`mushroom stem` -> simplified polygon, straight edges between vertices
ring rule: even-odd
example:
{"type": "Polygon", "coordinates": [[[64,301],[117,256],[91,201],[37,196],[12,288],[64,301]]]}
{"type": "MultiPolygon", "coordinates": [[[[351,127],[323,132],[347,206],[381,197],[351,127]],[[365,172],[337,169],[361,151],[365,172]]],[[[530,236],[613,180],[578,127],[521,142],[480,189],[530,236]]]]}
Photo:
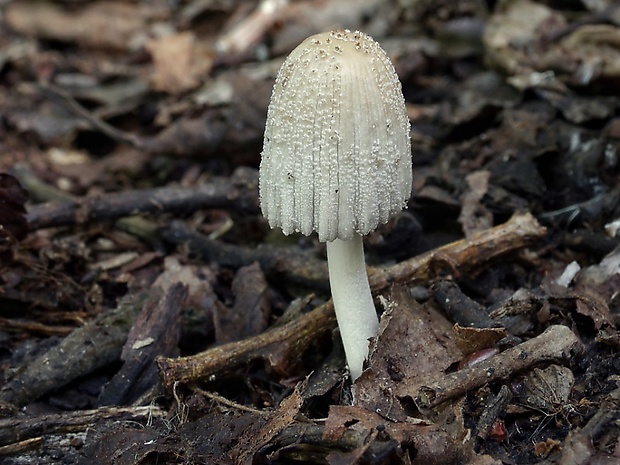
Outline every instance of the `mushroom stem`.
{"type": "Polygon", "coordinates": [[[348,240],[336,239],[327,243],[327,254],[331,292],[338,324],[351,377],[355,381],[362,373],[364,361],[368,355],[369,345],[369,338],[376,336],[378,328],[378,320],[371,293],[365,265],[362,236],[354,234],[352,239],[348,240]]]}

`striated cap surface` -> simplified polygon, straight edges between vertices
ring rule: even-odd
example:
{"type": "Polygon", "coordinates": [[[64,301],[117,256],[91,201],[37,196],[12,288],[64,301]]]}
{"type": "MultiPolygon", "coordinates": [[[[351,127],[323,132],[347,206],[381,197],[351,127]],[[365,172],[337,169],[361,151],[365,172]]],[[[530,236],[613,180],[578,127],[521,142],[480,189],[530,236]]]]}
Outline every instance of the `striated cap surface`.
{"type": "Polygon", "coordinates": [[[293,50],[281,67],[275,82],[268,111],[259,179],[261,208],[271,227],[280,227],[285,234],[299,232],[308,235],[316,230],[320,241],[331,241],[337,238],[347,240],[355,233],[364,235],[387,221],[390,215],[402,209],[410,196],[412,179],[410,129],[400,82],[389,58],[373,39],[362,33],[345,30],[318,34],[310,37],[293,50]]]}

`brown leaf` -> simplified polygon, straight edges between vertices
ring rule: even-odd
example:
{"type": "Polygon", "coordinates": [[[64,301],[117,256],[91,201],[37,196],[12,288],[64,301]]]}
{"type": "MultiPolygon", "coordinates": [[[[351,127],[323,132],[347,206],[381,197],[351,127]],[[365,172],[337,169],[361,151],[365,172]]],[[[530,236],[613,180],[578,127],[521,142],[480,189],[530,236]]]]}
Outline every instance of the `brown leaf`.
{"type": "MultiPolygon", "coordinates": [[[[332,451],[328,456],[328,463],[331,465],[354,465],[362,462],[362,458],[373,442],[377,440],[379,425],[383,425],[383,421],[380,416],[359,407],[351,406],[330,406],[329,415],[325,423],[325,427],[323,433],[323,440],[335,442],[339,440],[349,431],[355,431],[362,434],[360,436],[366,440],[354,445],[353,449],[346,451],[332,451]]],[[[384,438],[390,440],[388,436],[384,438]]]]}
{"type": "Polygon", "coordinates": [[[193,33],[189,32],[183,32],[151,40],[145,45],[151,55],[154,63],[155,69],[152,81],[154,89],[172,94],[179,94],[198,87],[211,68],[213,61],[212,53],[197,41],[193,33]]]}
{"type": "Polygon", "coordinates": [[[589,318],[592,322],[594,328],[598,330],[604,326],[614,326],[613,319],[609,307],[605,298],[599,294],[592,288],[587,288],[574,290],[558,285],[552,281],[543,282],[542,288],[549,296],[551,302],[564,306],[568,303],[574,303],[574,311],[579,314],[589,318]]]}
{"type": "Polygon", "coordinates": [[[166,292],[178,283],[183,283],[188,289],[188,295],[186,301],[186,308],[190,310],[184,316],[192,321],[192,325],[184,325],[184,337],[183,346],[193,345],[202,349],[212,340],[213,332],[213,316],[214,308],[219,302],[212,286],[216,279],[212,270],[207,266],[182,265],[175,256],[169,256],[164,260],[165,270],[157,279],[153,285],[162,287],[166,292]]]}
{"type": "Polygon", "coordinates": [[[482,328],[464,327],[457,324],[454,327],[455,342],[460,351],[465,355],[467,355],[491,347],[502,338],[506,337],[506,330],[503,328],[482,328]]]}
{"type": "Polygon", "coordinates": [[[101,436],[100,440],[92,442],[90,446],[86,448],[84,454],[89,464],[96,465],[101,465],[110,463],[114,463],[118,465],[134,465],[142,463],[145,458],[160,449],[157,441],[159,434],[152,429],[136,428],[127,428],[114,429],[108,433],[101,436]]]}
{"type": "Polygon", "coordinates": [[[604,298],[592,291],[582,293],[576,301],[576,311],[580,314],[589,317],[592,321],[596,330],[600,329],[604,326],[613,326],[613,319],[608,305],[604,298]]]}
{"type": "Polygon", "coordinates": [[[553,415],[561,412],[567,403],[574,384],[574,377],[572,372],[569,368],[557,365],[552,365],[543,370],[536,368],[527,375],[523,383],[525,394],[523,398],[518,400],[522,403],[533,409],[553,415]]]}
{"type": "MultiPolygon", "coordinates": [[[[620,79],[620,28],[614,25],[597,24],[593,25],[583,25],[567,36],[560,44],[561,50],[570,50],[575,80],[582,79],[581,84],[589,84],[589,80],[585,80],[583,76],[589,76],[592,80],[602,79],[616,80],[620,79]]],[[[558,61],[564,56],[558,49],[558,61]]]]}
{"type": "Polygon", "coordinates": [[[452,326],[443,316],[430,305],[421,306],[408,293],[406,289],[396,288],[392,293],[387,309],[381,320],[379,334],[372,345],[368,363],[369,367],[356,382],[356,399],[358,404],[387,418],[403,420],[406,416],[402,407],[396,398],[402,387],[408,385],[425,374],[440,372],[459,359],[460,355],[451,338],[452,326]]]}
{"type": "MultiPolygon", "coordinates": [[[[347,406],[331,405],[323,432],[323,439],[333,443],[348,443],[349,450],[342,452],[334,450],[328,455],[328,464],[333,465],[347,465],[367,463],[368,456],[372,453],[373,446],[378,446],[386,461],[376,462],[393,464],[408,463],[431,465],[453,463],[456,457],[462,454],[463,444],[454,438],[463,436],[463,428],[459,429],[457,434],[444,428],[439,428],[427,422],[410,418],[404,422],[396,422],[386,421],[381,415],[357,406],[347,406]]],[[[452,426],[461,423],[452,416],[452,426]]]]}
{"type": "MultiPolygon", "coordinates": [[[[484,38],[486,58],[489,62],[516,76],[508,80],[519,87],[552,87],[555,91],[565,89],[565,84],[581,86],[603,83],[606,87],[611,83],[616,86],[620,78],[620,46],[620,29],[617,25],[605,24],[586,24],[568,25],[565,16],[550,7],[530,0],[519,0],[505,3],[492,17],[487,26],[484,38]]],[[[606,20],[611,16],[603,13],[606,20]]],[[[618,10],[608,10],[612,13],[618,10]]]]}
{"type": "Polygon", "coordinates": [[[594,291],[603,298],[604,301],[611,302],[620,287],[620,247],[616,247],[615,249],[604,257],[599,264],[595,264],[582,269],[576,276],[575,288],[581,290],[589,289],[594,291]]]}
{"type": "Polygon", "coordinates": [[[512,2],[507,2],[493,14],[488,23],[485,31],[483,40],[485,45],[486,59],[495,65],[513,74],[522,70],[532,58],[532,48],[535,52],[535,44],[540,39],[540,35],[549,31],[549,27],[544,25],[556,24],[556,28],[562,27],[566,22],[562,15],[545,5],[528,0],[517,0],[512,2]]]}

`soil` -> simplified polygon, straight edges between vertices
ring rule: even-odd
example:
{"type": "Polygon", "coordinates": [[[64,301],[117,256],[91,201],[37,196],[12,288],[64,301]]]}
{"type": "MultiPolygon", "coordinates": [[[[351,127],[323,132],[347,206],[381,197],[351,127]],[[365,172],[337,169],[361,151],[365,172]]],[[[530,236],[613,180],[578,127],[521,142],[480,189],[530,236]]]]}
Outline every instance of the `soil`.
{"type": "Polygon", "coordinates": [[[620,464],[620,4],[614,0],[534,1],[321,0],[205,1],[29,1],[0,1],[0,464],[476,464],[574,464],[620,464]],[[338,27],[364,31],[376,39],[391,58],[401,82],[411,127],[414,182],[407,208],[364,238],[370,285],[381,321],[363,374],[353,384],[349,378],[330,297],[325,246],[315,238],[270,229],[259,208],[258,175],[268,103],[276,74],[286,55],[307,36],[338,27]]]}

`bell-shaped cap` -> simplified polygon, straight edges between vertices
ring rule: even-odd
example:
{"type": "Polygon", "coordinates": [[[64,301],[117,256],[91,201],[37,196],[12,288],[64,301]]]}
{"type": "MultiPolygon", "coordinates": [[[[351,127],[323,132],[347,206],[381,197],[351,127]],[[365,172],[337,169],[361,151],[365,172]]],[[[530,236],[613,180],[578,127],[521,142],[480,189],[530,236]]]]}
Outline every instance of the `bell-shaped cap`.
{"type": "Polygon", "coordinates": [[[356,233],[365,235],[387,221],[390,215],[402,209],[410,197],[412,179],[410,127],[401,86],[390,59],[375,41],[364,33],[345,30],[318,34],[308,38],[292,51],[282,66],[276,79],[268,111],[260,171],[259,184],[261,208],[271,227],[280,227],[285,234],[299,232],[308,235],[317,230],[319,241],[348,240],[356,233]]]}

